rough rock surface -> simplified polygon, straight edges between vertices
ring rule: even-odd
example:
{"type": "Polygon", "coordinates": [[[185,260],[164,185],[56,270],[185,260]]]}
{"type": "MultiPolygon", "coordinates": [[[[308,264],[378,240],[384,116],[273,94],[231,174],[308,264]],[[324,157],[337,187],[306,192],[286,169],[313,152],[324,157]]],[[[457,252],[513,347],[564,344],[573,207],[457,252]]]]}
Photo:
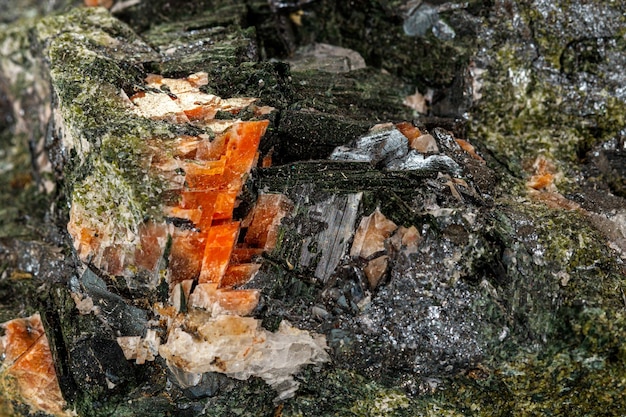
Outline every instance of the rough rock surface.
{"type": "MultiPolygon", "coordinates": [[[[619,415],[623,412],[626,365],[626,269],[626,213],[624,139],[626,106],[624,64],[625,7],[621,2],[525,1],[412,2],[400,1],[181,1],[117,1],[92,10],[69,2],[28,2],[0,15],[0,322],[40,313],[64,399],[79,416],[226,415],[619,415]],[[260,145],[261,157],[241,193],[235,215],[243,219],[262,193],[283,193],[294,207],[282,220],[274,250],[261,256],[259,272],[243,288],[260,290],[260,304],[252,314],[261,323],[260,334],[276,332],[284,319],[297,331],[325,336],[330,362],[301,368],[295,376],[300,385],[293,398],[275,400],[276,392],[259,377],[242,381],[216,371],[193,375],[168,367],[163,357],[153,354],[154,361],[127,360],[118,337],[165,342],[163,316],[154,307],[170,302],[164,275],[108,274],[77,256],[66,228],[71,206],[90,185],[111,208],[105,221],[120,223],[131,210],[137,221],[158,217],[166,195],[158,178],[148,175],[144,158],[148,140],[200,135],[198,126],[144,118],[129,110],[127,97],[146,89],[145,77],[151,73],[180,78],[201,71],[208,73],[202,92],[223,97],[254,97],[275,109],[260,145]],[[373,230],[368,252],[352,245],[361,223],[373,230]],[[92,182],[99,175],[115,181],[92,182]]],[[[19,393],[7,388],[0,399],[0,415],[26,415],[33,401],[20,401],[19,393]]],[[[5,363],[0,368],[1,387],[12,378],[5,363]]],[[[236,117],[254,120],[254,113],[242,111],[236,117]]],[[[234,116],[220,111],[215,117],[231,120],[234,116]]],[[[201,365],[212,371],[220,367],[214,362],[201,365]]],[[[0,13],[10,6],[0,0],[0,13]]]]}

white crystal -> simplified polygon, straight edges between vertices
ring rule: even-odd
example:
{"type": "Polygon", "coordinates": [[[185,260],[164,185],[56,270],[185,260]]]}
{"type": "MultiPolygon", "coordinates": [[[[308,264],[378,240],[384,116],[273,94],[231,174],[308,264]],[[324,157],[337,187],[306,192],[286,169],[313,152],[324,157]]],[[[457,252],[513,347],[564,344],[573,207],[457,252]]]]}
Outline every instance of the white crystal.
{"type": "Polygon", "coordinates": [[[278,392],[277,401],[293,396],[299,385],[292,377],[305,365],[310,364],[318,365],[329,361],[324,335],[312,335],[307,331],[296,329],[284,320],[276,332],[270,332],[262,328],[258,319],[231,315],[221,315],[194,326],[194,323],[186,323],[185,329],[177,327],[172,330],[166,343],[160,346],[159,354],[166,359],[169,365],[189,373],[219,372],[240,380],[245,380],[252,376],[260,377],[278,392]],[[197,328],[194,333],[187,329],[197,328]]]}
{"type": "Polygon", "coordinates": [[[136,364],[143,364],[147,361],[154,361],[159,352],[160,339],[155,329],[148,329],[144,338],[137,336],[118,337],[117,340],[118,344],[122,349],[124,355],[127,360],[135,360],[136,364]]]}

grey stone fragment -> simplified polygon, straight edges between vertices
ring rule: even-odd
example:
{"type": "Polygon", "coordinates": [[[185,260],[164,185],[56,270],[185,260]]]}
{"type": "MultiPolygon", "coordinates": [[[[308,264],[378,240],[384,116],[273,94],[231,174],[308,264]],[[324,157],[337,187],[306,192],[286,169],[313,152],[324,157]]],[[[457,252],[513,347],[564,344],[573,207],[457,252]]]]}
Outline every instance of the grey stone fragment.
{"type": "Polygon", "coordinates": [[[427,3],[422,3],[412,9],[404,22],[403,27],[405,34],[409,36],[424,36],[427,32],[439,19],[438,11],[437,8],[427,3]]]}
{"type": "Polygon", "coordinates": [[[393,160],[385,167],[390,170],[423,170],[443,172],[455,175],[459,175],[462,171],[459,165],[450,157],[443,155],[431,155],[427,157],[412,149],[404,158],[393,160]]]}
{"type": "Polygon", "coordinates": [[[146,311],[130,305],[120,296],[111,292],[107,288],[106,283],[102,279],[89,269],[87,269],[80,280],[85,291],[93,300],[95,305],[100,306],[100,313],[110,326],[119,332],[122,336],[141,336],[147,327],[147,315],[146,311]]]}
{"type": "Polygon", "coordinates": [[[323,43],[315,43],[298,49],[293,59],[288,60],[291,66],[292,71],[320,70],[320,71],[336,73],[343,73],[366,68],[366,64],[362,56],[357,52],[350,49],[323,43]]]}
{"type": "Polygon", "coordinates": [[[330,157],[331,160],[341,161],[362,162],[367,162],[371,163],[373,160],[371,153],[364,149],[357,149],[346,146],[338,146],[333,152],[330,157]]]}
{"type": "Polygon", "coordinates": [[[336,195],[310,208],[309,215],[318,218],[325,223],[326,227],[314,236],[304,238],[299,263],[303,267],[311,265],[318,254],[314,247],[323,248],[315,270],[315,277],[324,282],[334,273],[340,261],[347,249],[348,242],[351,240],[354,229],[359,206],[363,193],[356,193],[344,195],[336,195]]]}
{"type": "Polygon", "coordinates": [[[408,143],[407,139],[401,132],[394,128],[386,130],[380,131],[368,134],[356,140],[353,146],[349,147],[342,146],[335,149],[329,158],[333,160],[365,162],[369,162],[375,165],[381,163],[386,164],[395,159],[400,158],[406,155],[408,151],[408,143]]]}

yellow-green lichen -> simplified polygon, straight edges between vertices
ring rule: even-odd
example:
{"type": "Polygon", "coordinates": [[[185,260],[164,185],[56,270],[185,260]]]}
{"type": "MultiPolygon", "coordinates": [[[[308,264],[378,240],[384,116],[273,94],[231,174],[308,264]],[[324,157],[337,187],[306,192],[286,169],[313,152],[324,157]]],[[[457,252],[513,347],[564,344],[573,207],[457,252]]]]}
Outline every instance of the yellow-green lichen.
{"type": "Polygon", "coordinates": [[[620,6],[603,4],[594,5],[565,1],[556,2],[520,3],[515,6],[518,11],[519,27],[529,28],[529,33],[510,27],[509,22],[498,23],[500,30],[509,29],[515,34],[490,48],[489,61],[480,100],[472,116],[471,135],[484,142],[494,153],[495,157],[519,177],[523,176],[522,165],[541,155],[551,159],[566,173],[594,146],[615,136],[625,125],[626,104],[611,89],[614,76],[604,62],[623,48],[621,22],[603,20],[602,16],[590,16],[584,21],[578,21],[570,16],[579,16],[590,7],[608,16],[619,15],[620,6]],[[594,50],[600,47],[597,41],[602,43],[603,52],[588,64],[580,54],[590,48],[594,50]],[[567,49],[577,36],[588,41],[587,49],[571,51],[567,49]],[[611,33],[611,37],[595,35],[593,31],[611,33]],[[589,82],[587,71],[592,71],[593,78],[589,82]],[[584,37],[579,32],[584,31],[584,37]]]}
{"type": "Polygon", "coordinates": [[[523,163],[540,155],[559,161],[571,162],[576,159],[579,147],[584,138],[581,134],[581,127],[575,117],[564,112],[562,108],[562,99],[564,92],[560,87],[549,84],[535,75],[528,63],[516,65],[516,59],[510,56],[511,52],[504,49],[497,55],[510,58],[503,59],[494,71],[492,76],[488,76],[483,91],[483,101],[473,118],[472,135],[485,143],[512,172],[521,175],[523,163]]]}
{"type": "Polygon", "coordinates": [[[126,175],[125,170],[114,163],[102,159],[98,159],[93,162],[92,173],[82,181],[75,184],[72,199],[74,203],[79,205],[85,220],[89,222],[91,227],[118,243],[135,242],[138,238],[139,227],[144,221],[148,213],[157,212],[156,207],[146,207],[162,190],[151,187],[147,171],[141,188],[137,185],[142,179],[126,175]]]}
{"type": "Polygon", "coordinates": [[[13,417],[16,415],[13,409],[12,402],[16,400],[21,401],[16,384],[15,379],[7,374],[0,362],[0,417],[13,417]]]}
{"type": "Polygon", "coordinates": [[[395,391],[391,391],[381,390],[381,391],[370,397],[363,398],[359,400],[351,407],[351,411],[356,415],[360,415],[374,417],[382,417],[395,415],[400,411],[409,407],[409,400],[406,395],[406,394],[395,391]]]}

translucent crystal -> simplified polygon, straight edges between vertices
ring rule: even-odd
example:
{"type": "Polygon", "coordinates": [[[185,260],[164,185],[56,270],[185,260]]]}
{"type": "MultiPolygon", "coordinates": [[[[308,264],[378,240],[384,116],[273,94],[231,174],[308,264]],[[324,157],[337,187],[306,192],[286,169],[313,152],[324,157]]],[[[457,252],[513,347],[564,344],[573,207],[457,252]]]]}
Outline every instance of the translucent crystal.
{"type": "Polygon", "coordinates": [[[355,235],[350,253],[351,257],[360,257],[366,259],[377,253],[385,251],[385,240],[390,237],[393,232],[397,229],[397,225],[392,221],[387,219],[378,208],[370,215],[362,218],[355,235]]]}
{"type": "MultiPolygon", "coordinates": [[[[296,329],[284,320],[276,332],[270,332],[262,328],[259,321],[253,318],[230,315],[222,315],[199,323],[185,323],[187,328],[198,328],[192,333],[182,327],[173,328],[166,343],[159,347],[160,355],[166,359],[170,367],[194,374],[209,372],[219,372],[240,380],[245,380],[252,376],[259,377],[278,391],[278,400],[292,397],[299,384],[292,378],[304,365],[311,364],[319,365],[329,360],[324,336],[311,335],[308,331],[296,329]]],[[[187,319],[193,321],[191,316],[187,319]]]]}
{"type": "Polygon", "coordinates": [[[15,319],[0,325],[5,330],[5,335],[0,338],[0,350],[3,354],[4,359],[0,371],[0,384],[5,390],[7,386],[2,379],[7,376],[11,377],[16,383],[18,394],[34,410],[56,415],[60,417],[72,416],[76,414],[65,410],[66,403],[62,396],[58,382],[52,355],[39,313],[26,318],[15,319]]]}

